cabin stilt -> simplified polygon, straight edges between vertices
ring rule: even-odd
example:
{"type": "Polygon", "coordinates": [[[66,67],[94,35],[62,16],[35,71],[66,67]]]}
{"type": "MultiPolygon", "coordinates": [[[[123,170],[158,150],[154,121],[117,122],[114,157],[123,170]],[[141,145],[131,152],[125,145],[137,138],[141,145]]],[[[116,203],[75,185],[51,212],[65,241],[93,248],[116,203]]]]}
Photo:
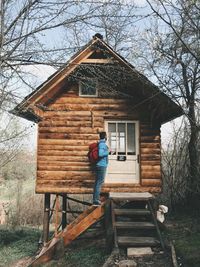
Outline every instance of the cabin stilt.
{"type": "Polygon", "coordinates": [[[63,194],[62,199],[62,230],[66,227],[67,223],[67,194],[63,194]]]}
{"type": "Polygon", "coordinates": [[[44,196],[44,211],[43,228],[43,240],[44,244],[48,242],[49,238],[49,224],[50,208],[50,199],[51,195],[48,193],[47,192],[44,196]]]}

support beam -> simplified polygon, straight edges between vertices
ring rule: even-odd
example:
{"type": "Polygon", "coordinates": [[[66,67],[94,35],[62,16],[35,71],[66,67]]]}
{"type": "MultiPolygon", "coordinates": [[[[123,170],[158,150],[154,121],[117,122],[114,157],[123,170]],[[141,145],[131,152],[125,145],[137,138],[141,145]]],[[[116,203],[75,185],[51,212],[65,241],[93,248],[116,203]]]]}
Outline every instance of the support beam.
{"type": "Polygon", "coordinates": [[[63,194],[62,199],[62,230],[66,227],[67,223],[67,194],[63,194]]]}
{"type": "Polygon", "coordinates": [[[44,210],[43,227],[43,242],[44,244],[48,242],[49,238],[49,222],[50,206],[50,193],[46,193],[44,197],[44,210]]]}

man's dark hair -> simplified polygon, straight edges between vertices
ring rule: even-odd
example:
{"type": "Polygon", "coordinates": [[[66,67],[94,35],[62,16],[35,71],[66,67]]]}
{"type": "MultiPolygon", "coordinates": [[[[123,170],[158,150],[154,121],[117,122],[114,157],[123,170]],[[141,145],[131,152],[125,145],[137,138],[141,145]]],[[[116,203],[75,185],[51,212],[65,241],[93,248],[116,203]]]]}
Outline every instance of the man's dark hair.
{"type": "Polygon", "coordinates": [[[99,135],[100,140],[101,139],[105,139],[107,135],[106,132],[100,132],[99,135]]]}

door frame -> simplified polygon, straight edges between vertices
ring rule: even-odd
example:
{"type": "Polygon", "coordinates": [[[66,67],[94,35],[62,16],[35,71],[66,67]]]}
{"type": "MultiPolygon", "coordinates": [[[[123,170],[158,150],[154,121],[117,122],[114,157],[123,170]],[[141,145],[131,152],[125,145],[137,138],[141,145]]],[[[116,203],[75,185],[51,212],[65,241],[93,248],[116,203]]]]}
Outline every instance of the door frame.
{"type": "MultiPolygon", "coordinates": [[[[131,183],[127,183],[127,185],[129,184],[140,184],[140,124],[138,120],[122,119],[108,119],[104,121],[104,128],[107,134],[108,132],[108,123],[134,123],[135,125],[135,137],[136,155],[136,163],[137,161],[136,168],[136,178],[138,182],[136,183],[135,182],[131,183]]],[[[105,181],[105,184],[109,184],[110,183],[105,181]]]]}

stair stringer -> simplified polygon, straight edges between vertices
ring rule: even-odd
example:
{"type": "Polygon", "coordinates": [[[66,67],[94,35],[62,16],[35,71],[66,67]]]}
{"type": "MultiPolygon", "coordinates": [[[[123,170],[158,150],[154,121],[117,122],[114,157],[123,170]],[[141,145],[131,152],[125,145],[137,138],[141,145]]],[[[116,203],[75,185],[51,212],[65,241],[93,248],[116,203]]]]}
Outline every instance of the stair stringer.
{"type": "Polygon", "coordinates": [[[63,242],[64,246],[64,247],[68,245],[85,231],[92,225],[100,219],[104,214],[104,205],[102,205],[97,207],[91,206],[81,214],[70,224],[62,231],[55,237],[48,242],[42,249],[39,255],[32,261],[28,267],[34,267],[47,262],[51,260],[53,257],[60,242],[63,242]]]}

